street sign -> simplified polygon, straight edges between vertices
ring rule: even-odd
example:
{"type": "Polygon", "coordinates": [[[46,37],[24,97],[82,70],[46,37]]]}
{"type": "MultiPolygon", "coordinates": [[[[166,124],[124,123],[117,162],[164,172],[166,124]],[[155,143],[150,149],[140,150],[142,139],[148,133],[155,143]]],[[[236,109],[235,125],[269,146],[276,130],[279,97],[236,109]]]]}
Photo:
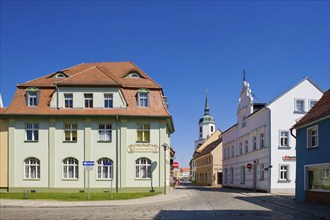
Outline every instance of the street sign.
{"type": "Polygon", "coordinates": [[[106,166],[111,166],[112,164],[111,160],[110,162],[103,162],[103,165],[106,166]]]}
{"type": "Polygon", "coordinates": [[[82,162],[83,166],[94,166],[94,161],[84,161],[82,162]]]}
{"type": "Polygon", "coordinates": [[[252,165],[253,164],[249,163],[245,166],[249,169],[253,168],[252,167],[252,165]]]}

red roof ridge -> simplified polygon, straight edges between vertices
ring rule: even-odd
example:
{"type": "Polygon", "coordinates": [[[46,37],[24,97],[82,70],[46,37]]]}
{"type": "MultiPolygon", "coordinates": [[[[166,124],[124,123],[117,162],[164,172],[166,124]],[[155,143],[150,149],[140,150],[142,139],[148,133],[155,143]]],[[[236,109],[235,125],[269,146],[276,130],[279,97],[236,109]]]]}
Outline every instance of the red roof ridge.
{"type": "MultiPolygon", "coordinates": [[[[110,78],[120,85],[122,84],[120,83],[115,79],[111,76],[107,74],[104,70],[101,70],[103,69],[98,66],[95,67],[97,68],[103,73],[110,78]]],[[[114,75],[110,70],[109,72],[114,75]]]]}
{"type": "Polygon", "coordinates": [[[93,66],[84,70],[74,74],[75,75],[70,76],[67,78],[65,78],[56,82],[56,84],[57,84],[66,80],[69,79],[76,77],[81,74],[96,67],[97,66],[93,66]]]}
{"type": "Polygon", "coordinates": [[[159,87],[161,88],[162,91],[162,87],[152,79],[149,75],[145,74],[145,72],[140,68],[136,66],[134,62],[130,61],[128,61],[138,69],[140,69],[143,73],[143,74],[148,76],[149,79],[159,87]]]}

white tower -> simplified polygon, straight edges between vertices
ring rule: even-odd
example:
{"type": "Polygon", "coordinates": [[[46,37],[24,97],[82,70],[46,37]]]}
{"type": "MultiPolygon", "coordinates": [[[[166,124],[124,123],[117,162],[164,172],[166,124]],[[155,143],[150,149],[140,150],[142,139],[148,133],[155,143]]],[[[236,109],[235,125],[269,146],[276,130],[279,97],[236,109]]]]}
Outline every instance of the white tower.
{"type": "Polygon", "coordinates": [[[215,131],[215,122],[214,118],[209,114],[210,110],[208,102],[208,97],[206,92],[205,106],[204,111],[204,115],[203,117],[199,119],[199,138],[196,142],[195,140],[195,149],[206,141],[208,137],[210,137],[215,131]]]}
{"type": "Polygon", "coordinates": [[[245,127],[246,124],[245,121],[247,117],[248,116],[253,113],[253,99],[252,94],[249,83],[246,80],[246,76],[245,78],[246,73],[244,69],[243,74],[243,80],[241,92],[240,91],[239,103],[237,111],[237,121],[240,126],[245,127]]]}

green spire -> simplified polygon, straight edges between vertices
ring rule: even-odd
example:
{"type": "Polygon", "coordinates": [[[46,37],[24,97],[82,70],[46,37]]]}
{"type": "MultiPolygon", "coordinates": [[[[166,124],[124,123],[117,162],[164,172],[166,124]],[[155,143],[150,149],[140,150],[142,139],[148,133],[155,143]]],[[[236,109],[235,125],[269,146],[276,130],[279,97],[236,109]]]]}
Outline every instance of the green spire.
{"type": "Polygon", "coordinates": [[[208,98],[208,92],[206,89],[206,95],[205,104],[204,115],[209,115],[210,107],[209,109],[208,98]]]}

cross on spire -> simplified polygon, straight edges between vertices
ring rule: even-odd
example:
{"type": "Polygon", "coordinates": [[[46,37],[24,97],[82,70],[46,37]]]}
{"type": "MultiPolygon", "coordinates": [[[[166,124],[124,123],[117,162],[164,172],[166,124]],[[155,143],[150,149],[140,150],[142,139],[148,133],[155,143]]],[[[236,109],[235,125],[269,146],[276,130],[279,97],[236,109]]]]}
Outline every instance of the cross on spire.
{"type": "Polygon", "coordinates": [[[206,95],[205,104],[204,115],[208,115],[209,113],[210,107],[209,109],[208,98],[208,91],[206,88],[206,95]]]}
{"type": "Polygon", "coordinates": [[[246,72],[244,67],[243,74],[243,81],[246,81],[246,72]]]}

